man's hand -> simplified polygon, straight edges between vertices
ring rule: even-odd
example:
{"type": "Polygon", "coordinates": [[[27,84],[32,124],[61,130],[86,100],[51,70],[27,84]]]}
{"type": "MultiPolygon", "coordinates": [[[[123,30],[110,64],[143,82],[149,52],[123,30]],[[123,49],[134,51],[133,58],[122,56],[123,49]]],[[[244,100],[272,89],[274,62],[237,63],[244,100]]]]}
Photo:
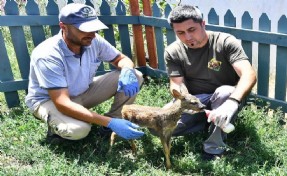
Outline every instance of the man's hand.
{"type": "Polygon", "coordinates": [[[109,123],[107,127],[112,129],[116,134],[126,139],[136,139],[144,135],[144,132],[136,130],[139,126],[131,122],[124,119],[112,118],[112,119],[109,123]]]}
{"type": "Polygon", "coordinates": [[[208,122],[214,122],[215,125],[221,127],[223,127],[229,124],[233,115],[237,112],[239,106],[238,102],[237,102],[233,100],[227,99],[223,104],[216,109],[211,111],[208,117],[208,122]]]}
{"type": "MultiPolygon", "coordinates": [[[[235,128],[233,124],[230,123],[224,126],[219,127],[226,133],[229,133],[235,130],[235,128]]],[[[207,118],[208,118],[211,111],[210,110],[206,110],[205,108],[204,112],[205,111],[207,118]]]]}
{"type": "Polygon", "coordinates": [[[122,67],[121,73],[119,77],[118,87],[117,91],[122,91],[124,92],[126,96],[132,97],[133,96],[137,93],[139,92],[139,85],[138,80],[137,78],[134,70],[126,67],[124,67],[123,69],[122,67]]]}

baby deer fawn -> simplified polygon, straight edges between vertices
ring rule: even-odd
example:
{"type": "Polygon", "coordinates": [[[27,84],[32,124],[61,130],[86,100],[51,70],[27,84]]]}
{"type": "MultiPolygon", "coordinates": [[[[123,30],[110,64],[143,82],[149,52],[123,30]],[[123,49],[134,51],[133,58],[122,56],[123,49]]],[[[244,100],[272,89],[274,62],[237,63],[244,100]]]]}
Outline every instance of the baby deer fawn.
{"type": "MultiPolygon", "coordinates": [[[[124,105],[122,111],[122,118],[130,121],[142,127],[146,127],[154,130],[160,138],[165,156],[166,162],[166,168],[169,169],[171,168],[170,156],[171,144],[171,137],[173,132],[177,125],[177,122],[180,118],[184,110],[188,110],[201,111],[206,105],[202,104],[198,98],[188,93],[188,91],[184,84],[180,86],[172,89],[172,93],[174,98],[174,100],[170,106],[161,108],[159,107],[155,107],[138,105],[134,104],[130,105],[124,105]]],[[[115,139],[116,133],[113,132],[111,136],[110,147],[112,147],[115,139]]],[[[131,144],[132,150],[135,155],[136,152],[136,148],[135,144],[133,140],[131,140],[131,144]]]]}

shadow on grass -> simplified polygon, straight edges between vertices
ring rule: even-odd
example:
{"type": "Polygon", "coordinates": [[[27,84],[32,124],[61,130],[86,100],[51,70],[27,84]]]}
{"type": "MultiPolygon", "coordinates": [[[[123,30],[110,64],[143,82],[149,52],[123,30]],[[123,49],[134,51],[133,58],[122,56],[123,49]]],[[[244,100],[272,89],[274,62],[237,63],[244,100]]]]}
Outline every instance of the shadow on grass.
{"type": "Polygon", "coordinates": [[[265,171],[269,170],[275,165],[271,165],[277,161],[277,157],[275,157],[275,153],[262,143],[262,138],[259,136],[255,126],[256,124],[247,125],[239,120],[236,126],[236,131],[230,135],[229,140],[229,145],[232,149],[233,153],[228,160],[231,164],[240,168],[244,168],[249,174],[256,173],[261,166],[265,165],[265,171]]]}
{"type": "Polygon", "coordinates": [[[240,173],[245,175],[252,175],[252,173],[257,173],[258,169],[265,165],[265,171],[271,170],[272,166],[271,164],[276,162],[277,158],[275,156],[274,152],[272,151],[261,142],[262,139],[259,137],[255,127],[256,124],[251,124],[246,126],[243,121],[238,120],[236,124],[236,130],[228,135],[227,141],[225,141],[228,146],[228,148],[223,157],[218,161],[209,161],[203,160],[200,156],[203,150],[202,142],[208,138],[207,133],[196,133],[191,135],[187,135],[182,138],[173,144],[172,156],[179,158],[179,156],[185,157],[186,152],[188,152],[195,156],[194,163],[184,166],[180,164],[179,166],[180,162],[175,162],[174,172],[182,173],[186,173],[187,168],[190,173],[203,173],[203,175],[210,174],[218,173],[219,172],[214,164],[215,162],[219,165],[228,167],[228,165],[233,168],[229,173],[225,170],[223,173],[227,174],[231,174],[240,175],[240,173]],[[268,162],[266,166],[266,161],[268,162]]]}
{"type": "Polygon", "coordinates": [[[118,138],[113,150],[109,153],[110,144],[109,143],[109,136],[102,137],[98,132],[98,127],[93,126],[91,131],[89,135],[85,138],[81,140],[75,141],[65,140],[64,142],[54,143],[48,143],[44,138],[41,142],[42,145],[47,147],[56,154],[60,156],[64,154],[67,159],[72,161],[74,160],[78,160],[78,165],[86,165],[87,162],[92,163],[96,165],[106,165],[110,168],[113,168],[118,171],[123,173],[127,173],[131,171],[138,170],[141,166],[132,155],[131,149],[128,141],[118,138]]]}

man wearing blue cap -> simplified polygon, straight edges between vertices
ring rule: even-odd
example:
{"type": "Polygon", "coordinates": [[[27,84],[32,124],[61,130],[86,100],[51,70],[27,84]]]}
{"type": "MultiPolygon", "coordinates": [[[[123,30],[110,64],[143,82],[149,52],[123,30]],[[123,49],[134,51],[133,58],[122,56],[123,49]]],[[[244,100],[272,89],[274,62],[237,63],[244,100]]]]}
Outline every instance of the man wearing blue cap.
{"type": "Polygon", "coordinates": [[[87,136],[91,129],[91,125],[94,124],[109,128],[120,136],[126,139],[133,139],[141,137],[144,133],[137,130],[138,126],[126,120],[117,117],[121,116],[120,112],[124,104],[129,104],[133,103],[143,81],[142,74],[134,69],[134,64],[128,57],[124,55],[99,35],[95,32],[107,28],[98,18],[95,11],[92,7],[82,4],[71,3],[62,8],[59,15],[59,25],[61,29],[58,35],[52,37],[39,44],[33,51],[31,55],[28,95],[26,97],[25,101],[28,106],[36,117],[48,123],[48,137],[58,137],[71,140],[78,140],[87,136]],[[89,109],[111,98],[114,97],[113,103],[109,112],[104,115],[97,114],[89,109]],[[118,69],[107,74],[95,77],[95,73],[102,62],[109,62],[118,69]]]}

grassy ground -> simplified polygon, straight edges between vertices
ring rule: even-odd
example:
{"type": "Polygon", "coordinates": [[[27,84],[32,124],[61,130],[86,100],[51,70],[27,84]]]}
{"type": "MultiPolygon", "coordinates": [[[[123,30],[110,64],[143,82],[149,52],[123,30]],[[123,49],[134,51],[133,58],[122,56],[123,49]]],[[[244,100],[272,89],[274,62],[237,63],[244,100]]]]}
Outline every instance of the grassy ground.
{"type": "MultiPolygon", "coordinates": [[[[173,137],[172,142],[171,158],[173,166],[171,170],[166,170],[164,164],[164,157],[159,139],[151,135],[148,130],[142,129],[147,133],[139,140],[137,140],[138,154],[136,157],[132,155],[128,141],[118,139],[111,153],[108,152],[109,147],[109,143],[108,139],[101,138],[97,133],[98,127],[93,125],[91,132],[87,138],[79,141],[69,142],[62,144],[49,144],[45,140],[47,125],[38,120],[33,117],[24,105],[18,108],[8,110],[2,106],[0,114],[0,175],[30,175],[129,175],[287,175],[287,135],[283,115],[279,110],[269,111],[268,106],[259,108],[252,104],[245,107],[240,113],[240,117],[235,124],[236,130],[228,135],[227,143],[229,147],[227,155],[219,160],[211,161],[201,160],[202,142],[209,136],[203,132],[191,134],[183,137],[173,137]]],[[[168,85],[166,81],[161,81],[151,80],[145,83],[136,101],[137,104],[142,104],[156,106],[162,106],[171,99],[168,89],[168,85]]],[[[99,113],[103,113],[108,111],[111,100],[94,109],[99,113]]],[[[0,100],[3,106],[4,101],[0,100]]]]}

